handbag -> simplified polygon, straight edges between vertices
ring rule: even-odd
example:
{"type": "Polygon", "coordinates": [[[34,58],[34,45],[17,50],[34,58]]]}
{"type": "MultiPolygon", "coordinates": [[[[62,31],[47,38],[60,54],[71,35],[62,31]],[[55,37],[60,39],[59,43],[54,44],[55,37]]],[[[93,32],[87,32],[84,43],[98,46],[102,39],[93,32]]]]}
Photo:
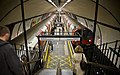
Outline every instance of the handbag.
{"type": "Polygon", "coordinates": [[[80,63],[80,66],[82,70],[86,71],[87,69],[87,64],[84,60],[83,55],[82,53],[82,59],[80,63]]]}

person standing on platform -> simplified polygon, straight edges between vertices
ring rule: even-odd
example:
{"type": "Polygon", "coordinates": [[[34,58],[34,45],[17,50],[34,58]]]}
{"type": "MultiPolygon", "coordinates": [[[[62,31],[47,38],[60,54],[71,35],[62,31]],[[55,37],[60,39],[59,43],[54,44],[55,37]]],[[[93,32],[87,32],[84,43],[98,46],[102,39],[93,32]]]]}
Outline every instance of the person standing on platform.
{"type": "Polygon", "coordinates": [[[62,26],[62,35],[64,35],[64,26],[62,26]]]}
{"type": "Polygon", "coordinates": [[[87,62],[86,58],[84,54],[85,53],[81,53],[83,52],[83,48],[79,45],[75,48],[74,59],[74,67],[76,75],[84,75],[85,73],[85,71],[81,69],[80,64],[80,63],[82,59],[82,55],[85,62],[87,62]]]}
{"type": "Polygon", "coordinates": [[[49,41],[50,51],[53,51],[53,45],[52,41],[49,41]]]}
{"type": "Polygon", "coordinates": [[[12,45],[8,42],[6,41],[9,40],[10,34],[10,33],[9,29],[5,26],[0,26],[0,75],[24,75],[22,67],[22,64],[20,62],[19,57],[18,59],[16,52],[15,54],[15,50],[12,45]]]}

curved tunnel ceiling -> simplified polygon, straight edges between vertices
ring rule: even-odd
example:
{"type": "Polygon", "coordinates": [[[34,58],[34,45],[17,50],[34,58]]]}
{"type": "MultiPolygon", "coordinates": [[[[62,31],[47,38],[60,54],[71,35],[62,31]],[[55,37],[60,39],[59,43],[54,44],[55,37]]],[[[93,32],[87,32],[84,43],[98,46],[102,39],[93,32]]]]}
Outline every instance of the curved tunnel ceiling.
{"type": "MultiPolygon", "coordinates": [[[[99,6],[98,17],[98,21],[111,25],[114,25],[116,27],[120,27],[119,23],[115,20],[113,16],[106,10],[107,9],[113,14],[120,23],[120,16],[119,18],[120,14],[120,12],[119,14],[120,10],[119,3],[120,1],[116,1],[116,2],[113,0],[108,0],[110,1],[106,0],[99,0],[99,4],[100,4],[106,8],[106,9],[102,8],[104,7],[99,6]]],[[[86,17],[92,19],[94,19],[95,11],[95,2],[92,1],[94,0],[74,0],[63,9],[65,10],[72,13],[76,14],[80,16],[86,17]]]]}
{"type": "MultiPolygon", "coordinates": [[[[29,18],[34,16],[39,15],[46,13],[51,12],[56,10],[56,8],[54,8],[54,6],[50,4],[50,3],[45,0],[30,0],[24,3],[25,18],[29,18]]],[[[18,21],[22,19],[21,16],[21,6],[19,6],[16,8],[7,15],[0,23],[0,25],[5,25],[18,21]]],[[[4,13],[8,12],[12,7],[12,3],[13,4],[15,3],[11,2],[11,6],[10,4],[8,7],[9,9],[4,11],[0,14],[4,15],[6,14],[1,14],[4,13]],[[9,6],[11,7],[10,9],[9,6]]],[[[2,7],[0,11],[1,12],[4,8],[2,5],[3,9],[2,7]]],[[[20,3],[18,2],[19,3],[15,2],[18,4],[14,5],[15,6],[20,3]]],[[[3,1],[7,1],[9,0],[5,0],[3,1]]],[[[7,6],[7,5],[8,4],[4,5],[5,6],[7,6]]],[[[2,17],[4,16],[0,17],[0,20],[2,17]]],[[[5,7],[6,10],[7,7],[6,7],[5,7]]]]}
{"type": "MultiPolygon", "coordinates": [[[[73,0],[73,1],[66,6],[65,6],[64,10],[68,12],[73,13],[77,15],[86,17],[92,19],[94,19],[95,11],[95,2],[93,2],[93,0],[73,0]]],[[[56,9],[55,7],[48,2],[46,1],[48,0],[29,0],[23,4],[25,4],[25,18],[29,18],[37,15],[43,14],[48,12],[55,11],[56,9]]],[[[119,5],[120,1],[118,0],[99,0],[99,3],[111,12],[116,18],[120,23],[120,16],[119,18],[120,14],[120,9],[119,5]]],[[[98,19],[98,21],[111,25],[116,26],[114,27],[119,27],[120,29],[120,25],[119,24],[109,12],[103,8],[104,7],[99,6],[98,19]]],[[[0,23],[0,25],[4,25],[21,20],[21,10],[19,5],[16,9],[15,9],[3,19],[0,23]]],[[[15,6],[20,3],[20,0],[12,0],[14,1],[6,0],[1,0],[0,5],[0,19],[11,9],[15,6]]],[[[94,0],[95,1],[97,0],[94,0]]]]}

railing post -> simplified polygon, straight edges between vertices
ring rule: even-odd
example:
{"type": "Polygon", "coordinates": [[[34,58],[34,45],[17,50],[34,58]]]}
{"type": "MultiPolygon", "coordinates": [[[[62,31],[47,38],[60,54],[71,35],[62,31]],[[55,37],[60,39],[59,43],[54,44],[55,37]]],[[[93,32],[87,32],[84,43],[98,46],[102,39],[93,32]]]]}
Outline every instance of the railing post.
{"type": "MultiPolygon", "coordinates": [[[[119,47],[118,54],[116,60],[115,65],[116,67],[118,60],[119,55],[120,57],[120,45],[119,47]]],[[[119,66],[119,68],[120,68],[120,67],[119,66]]]]}
{"type": "Polygon", "coordinates": [[[105,56],[106,56],[107,44],[106,42],[105,46],[106,44],[105,49],[104,55],[105,55],[103,58],[103,64],[105,64],[106,60],[105,56]]]}
{"type": "Polygon", "coordinates": [[[82,41],[83,37],[82,39],[83,35],[83,30],[82,28],[82,33],[80,37],[80,45],[82,45],[82,41]]]}
{"type": "Polygon", "coordinates": [[[99,0],[96,0],[96,3],[95,14],[94,26],[93,33],[93,45],[95,43],[95,39],[96,27],[97,22],[98,10],[99,0]]]}
{"type": "MultiPolygon", "coordinates": [[[[116,40],[115,46],[114,50],[116,51],[118,40],[116,40]]],[[[112,64],[114,59],[115,54],[114,52],[112,59],[112,64]]]]}
{"type": "Polygon", "coordinates": [[[39,60],[40,58],[39,62],[40,68],[41,66],[41,53],[40,44],[40,40],[38,35],[37,39],[38,37],[38,41],[39,53],[39,60]]]}
{"type": "MultiPolygon", "coordinates": [[[[28,49],[27,42],[26,29],[25,22],[24,9],[24,7],[23,0],[19,0],[21,1],[21,7],[22,19],[23,24],[24,36],[25,43],[26,51],[27,58],[27,62],[29,62],[29,60],[28,49]]],[[[31,75],[30,64],[27,64],[29,72],[29,75],[31,75]]]]}
{"type": "Polygon", "coordinates": [[[101,50],[101,48],[102,44],[101,44],[99,49],[101,50]]]}
{"type": "Polygon", "coordinates": [[[100,59],[100,63],[103,64],[104,53],[103,53],[105,45],[104,43],[103,46],[101,53],[102,53],[100,59]]]}
{"type": "MultiPolygon", "coordinates": [[[[112,58],[111,57],[112,51],[110,50],[109,58],[108,59],[112,58]]],[[[109,64],[110,65],[111,65],[110,61],[109,64]]]]}
{"type": "MultiPolygon", "coordinates": [[[[96,1],[95,14],[94,26],[93,33],[93,41],[92,45],[94,46],[95,40],[95,36],[96,28],[97,20],[98,12],[98,8],[99,0],[96,0],[96,1]]],[[[90,60],[92,60],[93,52],[91,52],[91,56],[90,60]]],[[[91,66],[90,64],[90,67],[88,68],[90,68],[88,72],[88,74],[90,74],[91,66]]],[[[95,48],[94,47],[94,49],[95,49],[95,48]]]]}

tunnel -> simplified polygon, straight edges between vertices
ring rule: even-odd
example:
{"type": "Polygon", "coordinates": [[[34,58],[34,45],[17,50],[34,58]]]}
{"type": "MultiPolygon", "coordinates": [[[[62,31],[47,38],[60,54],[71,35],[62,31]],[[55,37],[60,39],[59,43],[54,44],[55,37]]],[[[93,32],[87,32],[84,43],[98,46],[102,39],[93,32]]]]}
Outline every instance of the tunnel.
{"type": "Polygon", "coordinates": [[[14,48],[15,48],[15,52],[19,58],[20,62],[22,60],[21,56],[26,56],[27,61],[24,67],[25,69],[27,66],[26,74],[27,75],[120,75],[120,16],[120,7],[119,5],[120,1],[118,0],[11,0],[1,0],[0,3],[0,26],[6,26],[10,31],[10,37],[9,41],[14,48]],[[83,60],[84,60],[85,69],[83,71],[81,64],[82,59],[83,60]],[[83,51],[79,52],[75,51],[79,49],[83,51]]]}

